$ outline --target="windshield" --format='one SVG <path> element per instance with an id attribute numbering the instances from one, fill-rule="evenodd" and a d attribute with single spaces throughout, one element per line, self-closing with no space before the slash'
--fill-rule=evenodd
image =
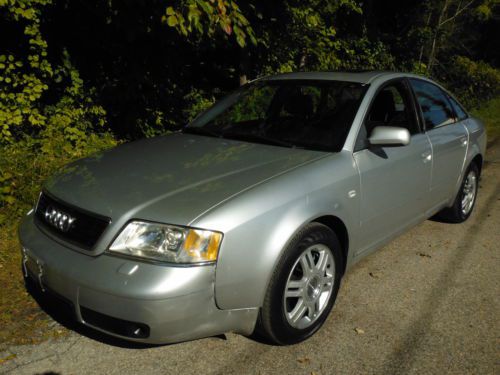
<path id="1" fill-rule="evenodd" d="M 357 83 L 336 81 L 272 80 L 264 80 L 246 85 L 216 104 L 184 128 L 183 132 L 280 146 L 337 152 L 341 150 L 367 86 Z"/>

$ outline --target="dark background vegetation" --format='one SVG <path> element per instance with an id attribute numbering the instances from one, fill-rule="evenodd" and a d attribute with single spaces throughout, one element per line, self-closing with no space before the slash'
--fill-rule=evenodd
<path id="1" fill-rule="evenodd" d="M 7 285 L 0 297 L 0 325 L 16 330 L 16 316 L 37 309 L 27 306 L 18 270 L 19 253 L 14 228 L 20 217 L 33 205 L 44 178 L 70 161 L 129 140 L 161 134 L 183 125 L 225 93 L 258 76 L 292 71 L 370 69 L 410 71 L 432 77 L 454 92 L 469 110 L 479 114 L 488 122 L 491 131 L 498 127 L 500 107 L 500 0 L 364 0 L 262 0 L 247 2 L 240 0 L 120 0 L 0 0 L 0 268 L 0 284 Z M 8 328 L 0 334 L 0 341 L 11 334 Z"/>

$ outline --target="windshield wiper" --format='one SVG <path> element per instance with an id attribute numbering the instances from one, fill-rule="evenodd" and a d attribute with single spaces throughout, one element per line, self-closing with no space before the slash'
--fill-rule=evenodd
<path id="1" fill-rule="evenodd" d="M 227 132 L 223 134 L 225 138 L 246 141 L 256 141 L 267 144 L 281 146 L 285 147 L 296 148 L 294 144 L 284 141 L 279 140 L 261 135 L 252 133 L 235 133 Z"/>
<path id="2" fill-rule="evenodd" d="M 223 135 L 221 133 L 207 129 L 204 127 L 197 127 L 193 126 L 191 127 L 189 126 L 182 129 L 182 133 L 190 134 L 203 135 L 220 138 L 223 138 Z"/>

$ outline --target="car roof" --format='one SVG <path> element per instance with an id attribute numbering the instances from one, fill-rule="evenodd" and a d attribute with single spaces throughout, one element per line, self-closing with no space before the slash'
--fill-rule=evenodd
<path id="1" fill-rule="evenodd" d="M 401 77 L 413 77 L 424 78 L 411 74 L 388 71 L 382 71 L 368 70 L 366 71 L 334 71 L 300 72 L 286 73 L 269 76 L 261 78 L 263 80 L 286 80 L 290 79 L 303 80 L 330 80 L 351 82 L 355 82 L 365 84 L 369 84 L 375 79 L 383 76 L 387 76 L 392 78 Z"/>

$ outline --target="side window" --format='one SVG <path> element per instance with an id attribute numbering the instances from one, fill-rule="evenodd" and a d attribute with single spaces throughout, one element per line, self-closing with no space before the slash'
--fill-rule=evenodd
<path id="1" fill-rule="evenodd" d="M 457 121 L 461 121 L 468 117 L 467 113 L 465 111 L 461 105 L 452 97 L 448 95 L 448 98 L 454 110 L 457 117 Z"/>
<path id="2" fill-rule="evenodd" d="M 415 119 L 412 103 L 405 85 L 402 82 L 398 81 L 393 83 L 390 83 L 377 93 L 372 103 L 367 117 L 365 121 L 365 125 L 368 136 L 376 126 L 390 126 L 407 128 L 411 134 L 419 133 L 419 129 Z"/>
<path id="3" fill-rule="evenodd" d="M 415 79 L 411 79 L 410 81 L 416 96 L 424 117 L 426 129 L 429 130 L 439 126 L 450 124 L 455 122 L 453 110 L 447 97 L 441 89 L 433 84 L 426 81 Z"/>

